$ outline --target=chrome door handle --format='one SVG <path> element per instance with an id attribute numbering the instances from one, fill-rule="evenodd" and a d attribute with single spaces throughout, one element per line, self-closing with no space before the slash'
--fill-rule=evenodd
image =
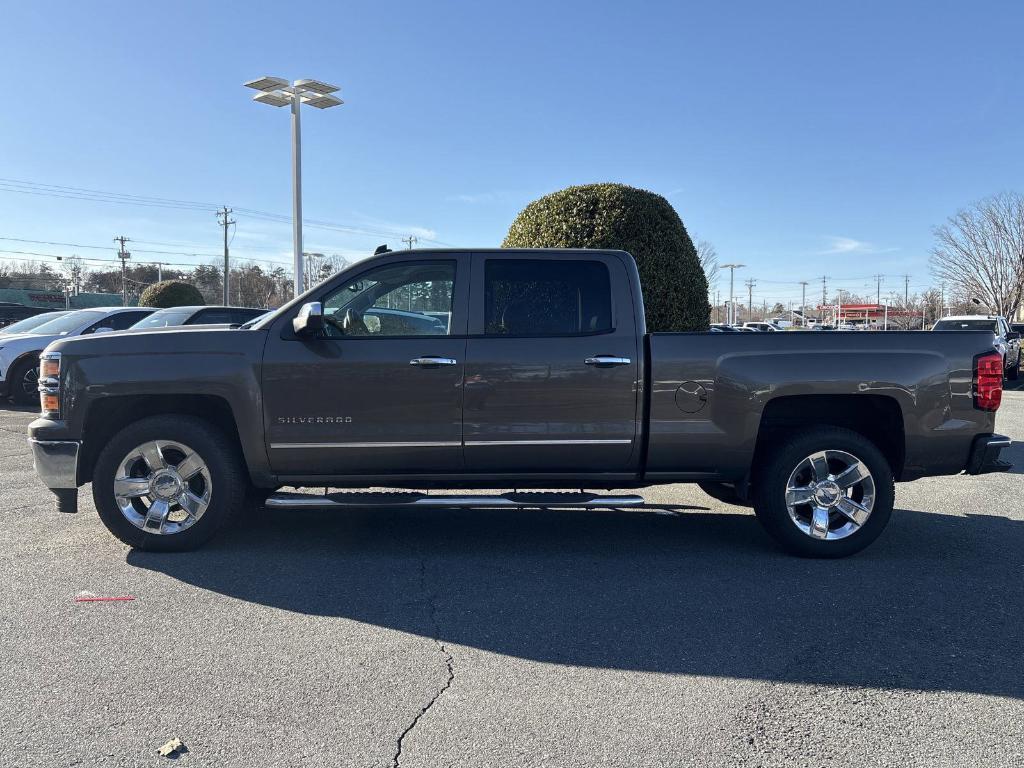
<path id="1" fill-rule="evenodd" d="M 597 355 L 599 356 L 587 357 L 584 361 L 586 365 L 603 366 L 610 366 L 627 365 L 631 364 L 631 359 L 626 357 L 622 357 L 603 355 Z"/>
<path id="2" fill-rule="evenodd" d="M 433 356 L 423 356 L 410 360 L 410 365 L 427 367 L 444 365 L 449 366 L 457 365 L 457 360 L 452 358 Z"/>

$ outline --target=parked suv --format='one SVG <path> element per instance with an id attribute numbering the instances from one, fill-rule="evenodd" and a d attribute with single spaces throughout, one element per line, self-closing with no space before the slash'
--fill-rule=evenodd
<path id="1" fill-rule="evenodd" d="M 124 330 L 143 318 L 153 313 L 154 309 L 135 307 L 105 307 L 70 311 L 34 328 L 28 333 L 0 338 L 0 397 L 9 396 L 18 404 L 26 405 L 38 402 L 39 354 L 52 342 L 60 339 L 109 331 Z"/>
<path id="2" fill-rule="evenodd" d="M 773 332 L 781 330 L 770 322 L 747 322 L 743 324 L 743 328 L 747 328 L 761 332 Z"/>
<path id="3" fill-rule="evenodd" d="M 1015 380 L 1019 378 L 1021 363 L 1021 333 L 1011 329 L 1005 317 L 990 315 L 987 316 L 954 316 L 943 318 L 933 325 L 933 331 L 971 331 L 986 330 L 994 333 L 994 347 L 1003 357 L 1004 374 L 1008 379 Z"/>

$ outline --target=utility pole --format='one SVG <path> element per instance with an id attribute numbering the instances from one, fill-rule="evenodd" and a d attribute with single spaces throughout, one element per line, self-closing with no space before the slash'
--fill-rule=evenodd
<path id="1" fill-rule="evenodd" d="M 823 307 L 828 304 L 827 295 L 827 276 L 822 276 L 822 303 Z"/>
<path id="2" fill-rule="evenodd" d="M 118 237 L 114 238 L 114 242 L 119 243 L 120 247 L 117 256 L 121 262 L 122 298 L 122 306 L 127 306 L 126 261 L 131 258 L 131 254 L 125 249 L 125 243 L 131 241 L 123 235 Z"/>
<path id="3" fill-rule="evenodd" d="M 753 288 L 756 284 L 756 280 L 752 278 L 746 281 L 746 285 L 748 289 L 748 322 L 753 320 L 752 291 Z"/>
<path id="4" fill-rule="evenodd" d="M 156 265 L 158 273 L 157 278 L 158 276 L 158 282 L 162 282 L 162 263 L 157 261 Z"/>
<path id="5" fill-rule="evenodd" d="M 806 328 L 806 291 L 808 283 L 807 281 L 801 281 L 800 283 L 802 287 L 801 316 L 801 326 Z"/>
<path id="6" fill-rule="evenodd" d="M 909 282 L 910 276 L 907 274 L 904 275 L 905 285 L 905 309 L 909 308 Z"/>
<path id="7" fill-rule="evenodd" d="M 736 318 L 734 296 L 734 273 L 735 269 L 747 266 L 739 263 L 720 264 L 721 268 L 730 270 L 730 282 L 729 305 L 729 317 L 728 321 L 730 325 L 735 324 Z"/>
<path id="8" fill-rule="evenodd" d="M 412 249 L 414 244 L 418 243 L 418 238 L 412 235 L 408 236 L 410 237 L 402 238 L 401 237 L 401 241 L 407 244 L 408 249 Z"/>
<path id="9" fill-rule="evenodd" d="M 881 283 L 884 279 L 884 275 L 878 274 L 875 275 L 876 283 L 876 305 L 880 305 L 880 289 Z"/>
<path id="10" fill-rule="evenodd" d="M 938 319 L 945 316 L 944 282 L 940 284 L 940 299 L 939 314 L 936 319 Z"/>
<path id="11" fill-rule="evenodd" d="M 216 213 L 219 225 L 223 227 L 223 253 L 224 257 L 223 278 L 223 304 L 230 307 L 229 280 L 230 271 L 229 262 L 228 227 L 236 223 L 236 221 L 229 218 L 233 210 L 224 205 L 221 210 Z"/>

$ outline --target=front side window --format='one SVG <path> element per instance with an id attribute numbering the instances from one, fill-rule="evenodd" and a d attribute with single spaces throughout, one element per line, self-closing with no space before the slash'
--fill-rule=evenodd
<path id="1" fill-rule="evenodd" d="M 485 334 L 489 336 L 569 336 L 607 332 L 613 330 L 609 270 L 599 261 L 493 259 L 486 262 L 484 281 Z"/>
<path id="2" fill-rule="evenodd" d="M 456 266 L 455 260 L 431 262 L 413 262 L 383 266 L 365 273 L 352 282 L 346 283 L 325 298 L 324 304 L 325 335 L 332 338 L 360 337 L 450 336 Z"/>

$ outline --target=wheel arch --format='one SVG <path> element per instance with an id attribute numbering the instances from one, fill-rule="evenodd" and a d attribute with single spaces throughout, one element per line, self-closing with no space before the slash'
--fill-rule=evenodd
<path id="1" fill-rule="evenodd" d="M 91 481 L 99 454 L 112 437 L 125 427 L 145 417 L 161 415 L 187 415 L 202 419 L 220 429 L 235 447 L 248 469 L 250 465 L 239 436 L 236 419 L 230 404 L 225 398 L 207 394 L 162 394 L 158 395 L 132 395 L 104 397 L 92 402 L 86 414 L 82 430 L 83 440 L 78 466 L 78 485 Z"/>
<path id="2" fill-rule="evenodd" d="M 762 411 L 753 461 L 755 465 L 761 455 L 786 434 L 791 434 L 795 428 L 831 426 L 845 428 L 861 435 L 876 445 L 888 461 L 895 479 L 899 480 L 904 468 L 906 445 L 903 414 L 900 404 L 895 398 L 876 394 L 841 394 L 837 395 L 803 395 L 781 396 L 768 401 Z"/>

